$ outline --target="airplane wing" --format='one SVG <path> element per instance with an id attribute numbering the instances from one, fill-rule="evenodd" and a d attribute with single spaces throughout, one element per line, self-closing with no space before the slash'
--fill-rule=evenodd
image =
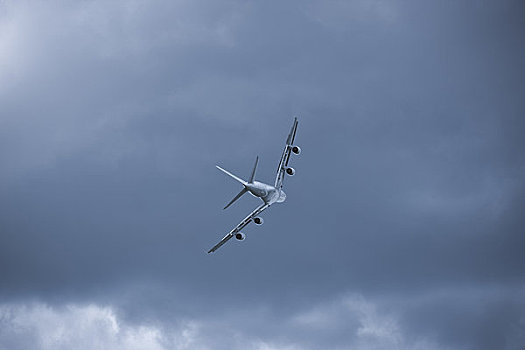
<path id="1" fill-rule="evenodd" d="M 275 188 L 279 189 L 282 188 L 283 183 L 285 175 L 285 170 L 288 164 L 291 152 L 291 149 L 294 141 L 298 123 L 297 118 L 295 118 L 294 123 L 290 132 L 287 139 L 286 143 L 278 168 L 275 183 Z"/>
<path id="2" fill-rule="evenodd" d="M 257 216 L 271 205 L 264 203 L 258 207 L 254 210 L 234 228 L 225 236 L 213 247 L 207 253 L 211 253 L 215 251 L 219 248 L 238 233 L 253 220 L 253 218 Z"/>

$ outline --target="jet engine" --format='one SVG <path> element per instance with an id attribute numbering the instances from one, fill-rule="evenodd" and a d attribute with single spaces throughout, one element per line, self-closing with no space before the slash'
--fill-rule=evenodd
<path id="1" fill-rule="evenodd" d="M 299 155 L 301 152 L 301 148 L 298 146 L 292 146 L 292 152 L 297 155 Z"/>
<path id="2" fill-rule="evenodd" d="M 262 225 L 264 222 L 263 218 L 259 217 L 255 217 L 253 220 L 255 224 L 260 225 Z"/>
<path id="3" fill-rule="evenodd" d="M 287 167 L 286 169 L 286 173 L 291 176 L 293 176 L 295 173 L 295 169 L 291 167 Z"/>
<path id="4" fill-rule="evenodd" d="M 246 237 L 244 233 L 240 232 L 239 232 L 235 234 L 235 238 L 240 241 L 246 240 L 245 239 Z"/>

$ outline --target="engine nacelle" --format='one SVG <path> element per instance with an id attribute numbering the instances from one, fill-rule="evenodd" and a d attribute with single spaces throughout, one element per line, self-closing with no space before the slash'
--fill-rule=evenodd
<path id="1" fill-rule="evenodd" d="M 245 239 L 246 237 L 244 233 L 240 232 L 239 232 L 235 234 L 235 238 L 240 241 L 246 240 Z"/>
<path id="2" fill-rule="evenodd" d="M 286 170 L 285 170 L 288 175 L 293 176 L 295 173 L 295 169 L 291 167 L 287 167 Z"/>
<path id="3" fill-rule="evenodd" d="M 297 155 L 299 155 L 301 152 L 301 148 L 298 146 L 292 146 L 292 152 Z"/>
<path id="4" fill-rule="evenodd" d="M 253 220 L 255 224 L 260 225 L 262 225 L 264 222 L 263 218 L 259 217 L 255 217 Z"/>

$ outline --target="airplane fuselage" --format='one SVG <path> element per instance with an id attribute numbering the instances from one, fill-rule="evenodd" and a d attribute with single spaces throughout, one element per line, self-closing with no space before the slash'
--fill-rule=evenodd
<path id="1" fill-rule="evenodd" d="M 243 186 L 254 196 L 262 199 L 265 203 L 269 204 L 284 202 L 286 195 L 283 191 L 278 189 L 273 186 L 263 183 L 256 181 L 252 182 L 254 183 L 249 183 Z"/>

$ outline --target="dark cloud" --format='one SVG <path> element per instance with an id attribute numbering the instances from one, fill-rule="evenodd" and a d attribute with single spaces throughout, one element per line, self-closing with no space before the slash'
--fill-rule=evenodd
<path id="1" fill-rule="evenodd" d="M 31 335 L 14 331 L 19 326 L 31 330 L 36 343 L 45 330 L 40 323 L 94 315 L 95 320 L 122 322 L 123 332 L 92 326 L 110 346 L 125 346 L 134 334 L 152 348 L 320 348 L 473 348 L 519 348 L 524 332 L 523 277 L 525 240 L 522 235 L 524 198 L 523 132 L 525 52 L 521 44 L 523 6 L 518 2 L 452 2 L 316 1 L 308 3 L 224 2 L 218 4 L 113 2 L 50 3 L 44 6 L 29 2 L 3 2 L 0 20 L 0 166 L 0 270 L 2 299 L 0 345 L 14 349 Z M 214 169 L 215 163 L 246 177 L 256 155 L 260 156 L 258 179 L 271 183 L 284 140 L 294 114 L 300 118 L 297 140 L 304 152 L 293 160 L 298 175 L 286 181 L 287 203 L 268 209 L 263 228 L 249 227 L 245 243 L 231 242 L 211 257 L 205 252 L 258 202 L 246 197 L 224 212 L 220 209 L 239 190 L 235 183 Z M 78 332 L 71 327 L 64 343 Z"/>

